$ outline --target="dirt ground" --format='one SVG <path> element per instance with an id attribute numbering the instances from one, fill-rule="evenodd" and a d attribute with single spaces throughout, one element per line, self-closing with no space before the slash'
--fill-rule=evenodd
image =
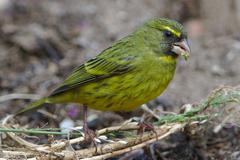
<path id="1" fill-rule="evenodd" d="M 164 0 L 143 0 L 135 1 L 123 0 L 119 1 L 113 0 L 93 1 L 83 0 L 43 0 L 39 1 L 35 0 L 2 0 L 0 6 L 0 96 L 12 93 L 29 93 L 43 96 L 48 95 L 49 91 L 53 89 L 77 66 L 85 60 L 95 56 L 116 40 L 128 34 L 145 21 L 153 17 L 167 17 L 179 20 L 186 26 L 189 34 L 189 42 L 191 46 L 191 56 L 189 61 L 179 60 L 178 67 L 174 79 L 166 91 L 151 104 L 163 106 L 166 110 L 178 112 L 179 108 L 186 103 L 195 103 L 206 97 L 213 89 L 221 85 L 229 85 L 234 86 L 240 84 L 240 33 L 220 34 L 216 35 L 209 28 L 199 8 L 199 3 L 195 1 L 179 1 L 171 2 Z M 150 156 L 148 148 L 137 154 L 133 154 L 130 158 L 135 159 L 153 159 L 157 157 L 164 160 L 179 159 L 240 159 L 240 131 L 238 127 L 226 127 L 218 134 L 213 134 L 211 127 L 204 136 L 197 139 L 193 139 L 182 133 L 171 136 L 166 142 L 158 142 L 153 145 L 158 149 L 154 152 L 154 156 Z M 81 110 L 72 105 L 59 105 L 47 109 L 48 111 L 60 115 L 56 120 L 50 120 L 36 112 L 21 117 L 19 121 L 23 124 L 29 123 L 29 127 L 45 125 L 48 121 L 49 126 L 57 128 L 69 113 L 76 126 L 82 124 L 79 119 Z M 131 116 L 137 116 L 133 113 L 126 114 L 110 113 L 103 113 L 93 110 L 90 119 L 93 128 L 100 128 L 104 126 L 113 125 Z M 0 103 L 0 114 L 1 118 L 30 102 L 26 100 L 13 100 Z M 115 159 L 126 159 L 126 154 Z M 100 114 L 101 118 L 95 118 Z M 99 124 L 95 120 L 100 119 Z"/>

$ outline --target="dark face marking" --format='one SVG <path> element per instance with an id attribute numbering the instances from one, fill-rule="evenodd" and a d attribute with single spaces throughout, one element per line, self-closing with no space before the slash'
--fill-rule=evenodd
<path id="1" fill-rule="evenodd" d="M 171 51 L 173 46 L 173 43 L 179 42 L 183 40 L 183 34 L 179 32 L 175 32 L 175 31 L 171 29 L 172 30 L 167 30 L 170 28 L 168 28 L 162 31 L 163 33 L 163 35 L 167 45 L 164 53 L 168 55 L 170 55 L 176 58 L 179 56 L 175 53 Z"/>

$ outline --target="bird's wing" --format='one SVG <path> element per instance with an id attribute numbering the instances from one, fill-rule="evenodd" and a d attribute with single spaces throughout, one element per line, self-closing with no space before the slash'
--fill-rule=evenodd
<path id="1" fill-rule="evenodd" d="M 86 83 L 96 81 L 100 79 L 102 79 L 113 76 L 114 75 L 119 75 L 127 72 L 132 68 L 131 65 L 132 57 L 128 58 L 128 55 L 123 53 L 120 60 L 117 55 L 122 54 L 120 53 L 114 53 L 115 56 L 111 56 L 113 47 L 104 51 L 98 56 L 95 58 L 91 59 L 74 70 L 74 72 L 56 89 L 52 92 L 50 96 L 53 96 L 75 88 L 80 86 Z M 116 48 L 114 52 L 118 52 Z"/>

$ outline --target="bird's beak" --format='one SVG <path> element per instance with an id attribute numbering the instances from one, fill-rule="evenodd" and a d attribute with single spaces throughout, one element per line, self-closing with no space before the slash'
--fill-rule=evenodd
<path id="1" fill-rule="evenodd" d="M 177 53 L 175 54 L 182 56 L 185 60 L 189 60 L 188 59 L 190 55 L 190 51 L 191 53 L 189 45 L 186 39 L 183 39 L 182 41 L 174 43 L 172 48 L 172 52 Z"/>

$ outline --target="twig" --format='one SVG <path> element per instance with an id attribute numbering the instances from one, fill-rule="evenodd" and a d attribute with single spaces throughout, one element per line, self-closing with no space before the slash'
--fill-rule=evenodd
<path id="1" fill-rule="evenodd" d="M 37 145 L 31 143 L 27 141 L 26 141 L 23 139 L 15 135 L 17 134 L 10 132 L 7 133 L 9 137 L 10 137 L 17 142 L 22 145 L 27 147 L 32 148 L 37 147 Z M 10 128 L 8 127 L 7 126 L 7 121 L 13 117 L 14 116 L 10 115 L 8 116 L 2 120 L 2 125 L 6 127 L 6 128 Z"/>
<path id="2" fill-rule="evenodd" d="M 11 131 L 6 133 L 13 139 L 20 144 L 29 148 L 34 149 L 38 151 L 47 152 L 48 149 L 55 150 L 60 149 L 68 145 L 79 143 L 83 141 L 84 141 L 84 137 L 80 137 L 66 141 L 62 141 L 52 145 L 48 146 L 37 145 L 24 140 L 20 137 L 13 133 L 10 132 L 12 132 L 31 133 L 46 134 L 65 135 L 66 135 L 66 133 L 58 132 L 53 132 L 38 130 L 29 130 L 17 129 L 9 128 L 11 127 L 7 126 L 7 122 L 12 116 L 10 115 L 3 119 L 2 126 L 6 128 L 1 128 L 0 131 Z M 113 131 L 117 131 L 134 130 L 139 128 L 137 124 L 138 123 L 132 122 L 119 126 L 111 127 L 102 129 L 97 132 L 97 135 L 100 135 L 108 133 Z"/>
<path id="3" fill-rule="evenodd" d="M 185 124 L 176 124 L 171 127 L 171 128 L 167 133 L 163 134 L 157 134 L 157 136 L 152 137 L 148 140 L 138 144 L 137 145 L 129 146 L 123 149 L 111 152 L 108 152 L 108 153 L 97 156 L 96 156 L 89 158 L 84 158 L 80 160 L 99 160 L 106 159 L 111 157 L 115 157 L 122 154 L 138 149 L 143 148 L 143 147 L 156 141 L 156 140 L 160 140 L 163 139 L 171 134 L 176 132 L 182 129 L 183 127 L 184 129 Z M 78 154 L 78 151 L 76 151 L 76 154 Z"/>
<path id="4" fill-rule="evenodd" d="M 122 141 L 118 141 L 113 143 L 107 144 L 102 145 L 97 148 L 97 153 L 94 147 L 73 152 L 74 151 L 71 151 L 53 152 L 53 149 L 58 149 L 55 147 L 59 146 L 59 144 L 54 146 L 36 147 L 31 148 L 32 152 L 28 152 L 24 155 L 29 157 L 32 156 L 38 156 L 40 151 L 46 154 L 48 153 L 49 154 L 53 155 L 52 157 L 53 159 L 55 154 L 55 159 L 59 156 L 64 157 L 64 159 L 73 159 L 77 156 L 79 158 L 83 158 L 95 156 L 97 157 L 94 157 L 98 159 L 101 158 L 108 157 L 112 154 L 109 153 L 114 153 L 114 155 L 117 155 L 128 152 L 128 151 L 138 149 L 155 141 L 163 138 L 174 132 L 174 130 L 184 127 L 184 124 L 174 124 L 170 125 L 165 125 L 161 127 L 156 128 L 156 133 L 158 134 L 149 133 L 149 132 L 145 134 L 141 137 L 134 138 L 130 138 L 126 139 L 126 143 L 122 143 Z M 106 129 L 99 130 L 98 134 L 108 133 L 106 132 L 121 130 L 133 129 L 137 129 L 136 123 L 130 123 L 128 126 L 124 126 L 110 127 Z M 5 156 L 9 154 L 16 155 L 23 155 L 24 152 L 11 151 L 11 152 L 6 151 L 2 153 L 5 155 Z M 79 142 L 79 140 L 83 140 L 83 137 L 81 137 L 76 139 L 70 140 L 70 144 L 71 143 Z M 99 154 L 103 156 L 103 157 L 96 156 Z M 60 143 L 65 145 L 68 143 Z M 25 143 L 22 145 L 26 145 Z M 15 139 L 13 140 L 16 140 L 16 136 Z M 175 127 L 173 126 L 176 125 Z"/>
<path id="5" fill-rule="evenodd" d="M 28 129 L 12 128 L 0 128 L 0 132 L 9 132 L 7 133 L 11 132 L 18 133 L 35 134 L 40 135 L 40 134 L 47 135 L 68 135 L 68 133 L 62 132 L 57 132 L 47 131 L 35 129 Z M 76 135 L 79 136 L 82 134 L 78 133 L 72 133 L 72 135 Z"/>
<path id="6" fill-rule="evenodd" d="M 27 147 L 30 151 L 35 151 L 33 150 L 40 152 L 41 153 L 43 153 L 55 155 L 58 157 L 61 156 L 62 158 L 62 154 L 60 153 L 52 153 L 52 152 L 48 150 L 38 149 L 36 150 L 35 147 L 36 149 L 39 145 L 34 144 L 27 141 L 21 138 L 14 133 L 13 132 L 9 132 L 7 133 L 9 137 L 10 137 L 18 143 L 23 146 Z M 8 116 L 4 119 L 2 121 L 2 125 L 6 127 L 7 127 L 7 121 L 13 117 L 14 116 L 10 115 Z"/>
<path id="7" fill-rule="evenodd" d="M 15 99 L 24 99 L 37 100 L 41 98 L 39 95 L 33 94 L 23 94 L 13 93 L 15 94 L 10 94 L 2 96 L 0 96 L 0 103 L 3 102 Z"/>
<path id="8" fill-rule="evenodd" d="M 97 130 L 97 135 L 101 135 L 111 132 L 116 131 L 120 131 L 135 130 L 139 128 L 137 124 L 134 122 L 130 123 L 129 123 L 125 125 L 110 127 L 102 129 L 98 131 Z M 38 147 L 38 149 L 46 150 L 51 149 L 60 149 L 68 145 L 76 144 L 77 143 L 82 143 L 80 142 L 84 141 L 84 137 L 77 137 L 79 138 L 72 139 L 68 141 L 56 143 L 56 144 L 51 145 L 51 147 L 47 146 L 41 147 L 43 146 Z"/>
<path id="9" fill-rule="evenodd" d="M 47 117 L 48 117 L 52 119 L 57 120 L 58 116 L 46 111 L 47 110 L 39 109 L 38 108 L 37 112 L 41 113 Z"/>
<path id="10" fill-rule="evenodd" d="M 157 109 L 158 112 L 165 115 L 177 115 L 177 113 L 168 111 L 164 111 Z"/>
<path id="11" fill-rule="evenodd" d="M 141 110 L 142 109 L 150 114 L 154 117 L 158 119 L 158 120 L 161 118 L 150 109 L 148 107 L 146 104 L 144 104 L 141 106 Z"/>
<path id="12" fill-rule="evenodd" d="M 4 150 L 0 152 L 2 152 L 1 155 L 2 153 L 5 157 L 20 156 L 26 156 L 24 157 L 36 155 L 35 153 L 31 152 L 17 151 L 4 151 Z"/>

